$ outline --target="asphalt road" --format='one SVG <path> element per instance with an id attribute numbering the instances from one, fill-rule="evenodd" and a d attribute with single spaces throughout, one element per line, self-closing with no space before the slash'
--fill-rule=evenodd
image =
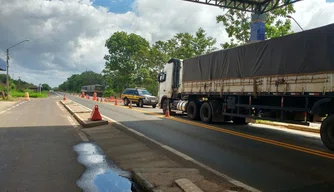
<path id="1" fill-rule="evenodd" d="M 325 148 L 317 134 L 284 131 L 266 128 L 254 127 L 247 125 L 239 126 L 227 123 L 210 125 L 205 125 L 200 122 L 185 120 L 187 119 L 181 116 L 170 119 L 163 118 L 159 109 L 154 109 L 150 107 L 143 108 L 133 107 L 132 109 L 122 106 L 113 106 L 109 103 L 102 103 L 73 96 L 67 95 L 67 97 L 83 105 L 92 109 L 94 105 L 98 104 L 100 112 L 104 115 L 142 133 L 155 140 L 171 147 L 233 178 L 262 191 L 332 191 L 334 187 L 334 154 Z M 159 110 L 160 115 L 156 114 Z"/>
<path id="2" fill-rule="evenodd" d="M 35 192 L 40 191 L 74 191 L 82 191 L 77 187 L 76 182 L 84 171 L 84 167 L 77 162 L 77 153 L 72 149 L 73 145 L 80 143 L 81 139 L 75 131 L 67 117 L 60 109 L 55 102 L 60 100 L 55 97 L 41 99 L 35 99 L 25 102 L 20 102 L 6 109 L 2 108 L 0 111 L 0 191 L 31 191 Z"/>

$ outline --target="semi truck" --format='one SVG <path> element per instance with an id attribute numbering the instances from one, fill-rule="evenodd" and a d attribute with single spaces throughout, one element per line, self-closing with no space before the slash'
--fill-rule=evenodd
<path id="1" fill-rule="evenodd" d="M 96 84 L 92 85 L 86 85 L 81 87 L 81 92 L 83 92 L 88 95 L 90 96 L 94 96 L 93 95 L 95 91 L 97 93 L 97 97 L 102 97 L 104 90 L 104 86 L 99 84 Z"/>
<path id="2" fill-rule="evenodd" d="M 185 59 L 172 58 L 164 65 L 164 69 L 158 74 L 159 90 L 159 106 L 165 114 L 168 110 L 172 114 L 178 111 L 184 113 L 190 120 L 200 120 L 205 123 L 231 121 L 236 124 L 247 124 L 247 119 L 257 119 L 307 125 L 312 121 L 321 121 L 320 134 L 323 143 L 329 150 L 334 150 L 334 24 L 325 26 L 281 37 L 222 50 L 191 58 Z"/>

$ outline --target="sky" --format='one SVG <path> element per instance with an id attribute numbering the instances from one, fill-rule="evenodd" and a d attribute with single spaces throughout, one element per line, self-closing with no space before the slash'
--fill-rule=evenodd
<path id="1" fill-rule="evenodd" d="M 31 40 L 10 49 L 9 74 L 15 79 L 21 79 L 35 84 L 46 83 L 53 87 L 58 86 L 73 74 L 77 74 L 87 70 L 91 70 L 99 73 L 103 70 L 105 62 L 102 57 L 107 54 L 107 50 L 104 46 L 106 40 L 116 31 L 124 31 L 130 33 L 135 33 L 145 38 L 152 44 L 159 40 L 167 40 L 177 33 L 184 32 L 195 33 L 201 26 L 211 36 L 217 39 L 217 47 L 228 40 L 223 24 L 217 24 L 215 19 L 217 15 L 224 14 L 223 10 L 213 6 L 203 5 L 177 0 L 59 0 L 0 0 L 1 7 L 0 16 L 0 59 L 5 60 L 5 49 L 25 39 Z M 304 29 L 310 29 L 334 23 L 334 0 L 304 0 L 294 4 L 297 12 L 292 15 Z M 292 22 L 292 31 L 300 32 L 299 26 Z M 0 61 L 0 68 L 5 67 L 4 61 Z M 3 70 L 0 74 L 5 74 Z"/>

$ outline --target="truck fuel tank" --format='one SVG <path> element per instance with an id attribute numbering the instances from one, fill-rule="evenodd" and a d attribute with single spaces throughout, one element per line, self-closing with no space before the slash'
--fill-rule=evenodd
<path id="1" fill-rule="evenodd" d="M 177 108 L 176 106 L 177 110 L 183 111 L 186 111 L 188 109 L 186 109 L 188 102 L 188 101 L 179 100 L 178 102 L 177 100 Z"/>

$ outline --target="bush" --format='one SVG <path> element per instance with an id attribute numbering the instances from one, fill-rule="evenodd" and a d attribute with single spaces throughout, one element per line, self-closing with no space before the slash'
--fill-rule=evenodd
<path id="1" fill-rule="evenodd" d="M 111 89 L 106 89 L 108 90 L 104 90 L 103 95 L 103 97 L 117 96 L 117 95 L 115 91 Z"/>
<path id="2" fill-rule="evenodd" d="M 48 91 L 42 91 L 41 93 L 32 91 L 31 90 L 27 90 L 23 92 L 14 91 L 10 91 L 10 96 L 15 97 L 25 97 L 25 92 L 28 92 L 29 93 L 29 97 L 34 98 L 44 98 L 48 97 Z"/>

